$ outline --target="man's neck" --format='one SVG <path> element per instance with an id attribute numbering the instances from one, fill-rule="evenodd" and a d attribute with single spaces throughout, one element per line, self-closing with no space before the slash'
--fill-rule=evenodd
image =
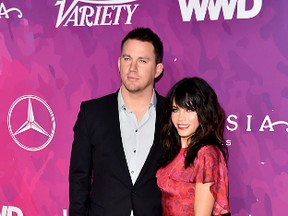
<path id="1" fill-rule="evenodd" d="M 143 116 L 147 110 L 151 101 L 153 93 L 153 88 L 145 91 L 143 92 L 130 92 L 123 88 L 121 88 L 121 93 L 126 107 L 130 110 L 136 115 L 138 122 L 140 122 Z"/>

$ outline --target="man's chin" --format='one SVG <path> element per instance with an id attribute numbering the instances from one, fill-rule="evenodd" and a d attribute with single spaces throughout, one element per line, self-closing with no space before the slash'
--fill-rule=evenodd
<path id="1" fill-rule="evenodd" d="M 140 90 L 142 89 L 137 86 L 133 84 L 130 84 L 122 86 L 124 87 L 126 91 L 133 93 L 135 92 L 136 93 L 142 91 Z"/>

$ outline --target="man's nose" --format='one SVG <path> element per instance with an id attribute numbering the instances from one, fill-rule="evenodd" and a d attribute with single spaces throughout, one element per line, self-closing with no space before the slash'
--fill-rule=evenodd
<path id="1" fill-rule="evenodd" d="M 137 71 L 137 61 L 132 60 L 130 66 L 130 71 Z"/>

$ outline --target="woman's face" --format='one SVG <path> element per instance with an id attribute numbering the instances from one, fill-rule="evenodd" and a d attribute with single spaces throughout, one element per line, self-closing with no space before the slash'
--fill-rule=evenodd
<path id="1" fill-rule="evenodd" d="M 188 147 L 187 141 L 195 132 L 199 125 L 198 115 L 195 111 L 189 110 L 182 108 L 175 104 L 175 101 L 173 101 L 171 117 L 172 122 L 176 129 L 181 139 L 182 148 Z"/>

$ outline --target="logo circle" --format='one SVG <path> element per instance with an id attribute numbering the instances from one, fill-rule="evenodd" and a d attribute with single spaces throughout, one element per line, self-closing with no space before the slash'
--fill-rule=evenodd
<path id="1" fill-rule="evenodd" d="M 8 112 L 7 119 L 7 123 L 9 132 L 12 138 L 18 146 L 19 146 L 25 150 L 30 151 L 39 151 L 43 149 L 48 146 L 48 145 L 52 140 L 55 134 L 56 127 L 56 123 L 54 114 L 52 110 L 48 104 L 42 99 L 41 98 L 34 95 L 25 95 L 16 99 L 12 104 Z M 21 102 L 25 101 L 26 100 L 28 101 L 27 118 L 19 129 L 15 131 L 14 130 L 13 132 L 11 119 L 15 108 Z M 40 102 L 40 105 L 44 106 L 48 112 L 48 116 L 50 119 L 50 129 L 52 129 L 48 132 L 39 124 L 37 122 L 34 118 L 33 105 L 32 101 L 36 102 L 34 101 Z M 33 130 L 42 134 L 46 137 L 48 137 L 45 142 L 40 144 L 42 145 L 35 146 L 31 146 L 23 144 L 23 141 L 20 141 L 17 137 L 17 135 L 30 130 Z"/>

